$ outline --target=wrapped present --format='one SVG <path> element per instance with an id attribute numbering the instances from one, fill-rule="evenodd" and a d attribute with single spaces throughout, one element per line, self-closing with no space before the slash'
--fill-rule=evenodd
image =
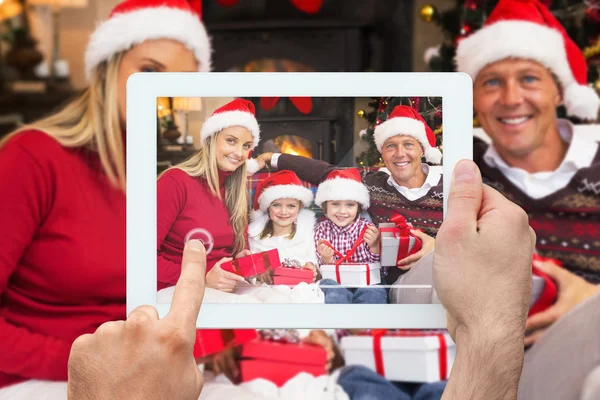
<path id="1" fill-rule="evenodd" d="M 529 316 L 530 316 L 543 311 L 550 307 L 556 300 L 558 293 L 558 289 L 556 283 L 551 278 L 536 267 L 536 264 L 542 262 L 552 262 L 561 268 L 563 264 L 558 260 L 541 256 L 538 254 L 533 254 L 532 273 L 533 282 L 532 291 L 532 297 L 530 305 Z"/>
<path id="2" fill-rule="evenodd" d="M 364 335 L 348 336 L 341 338 L 341 347 L 347 365 L 362 365 L 375 371 L 390 381 L 426 383 L 447 380 L 456 355 L 456 347 L 450 336 L 446 330 L 402 330 L 394 331 L 376 330 Z"/>
<path id="3" fill-rule="evenodd" d="M 195 359 L 206 357 L 212 355 L 229 348 L 243 344 L 250 341 L 255 340 L 258 336 L 256 330 L 252 329 L 221 329 L 196 329 L 196 341 L 194 347 L 194 355 Z"/>
<path id="4" fill-rule="evenodd" d="M 379 284 L 381 281 L 380 271 L 381 267 L 381 263 L 348 263 L 352 256 L 363 241 L 365 233 L 368 227 L 364 227 L 359 236 L 357 241 L 353 246 L 345 255 L 336 250 L 327 240 L 322 242 L 332 249 L 337 257 L 335 264 L 323 264 L 320 268 L 323 279 L 332 279 L 344 286 L 366 286 Z"/>
<path id="5" fill-rule="evenodd" d="M 241 381 L 245 382 L 260 378 L 270 381 L 280 387 L 299 373 L 308 373 L 316 377 L 326 374 L 327 354 L 323 347 L 309 344 L 267 340 L 256 340 L 243 345 L 241 353 L 242 359 L 240 363 Z"/>
<path id="6" fill-rule="evenodd" d="M 381 267 L 379 263 L 345 263 L 343 264 L 337 263 L 332 265 L 325 264 L 320 267 L 322 277 L 325 279 L 332 279 L 344 286 L 356 287 L 374 285 L 381 283 L 381 278 L 380 271 Z"/>
<path id="7" fill-rule="evenodd" d="M 296 268 L 280 267 L 273 270 L 274 275 L 273 277 L 273 281 L 275 285 L 289 285 L 294 286 L 302 282 L 313 283 L 314 277 L 313 271 L 305 268 L 298 269 Z"/>
<path id="8" fill-rule="evenodd" d="M 422 246 L 421 240 L 409 231 L 413 228 L 408 224 L 403 216 L 396 214 L 390 219 L 391 223 L 383 223 L 379 224 L 381 240 L 381 265 L 385 267 L 397 266 L 399 261 L 419 251 Z"/>
<path id="9" fill-rule="evenodd" d="M 245 278 L 253 277 L 262 274 L 271 269 L 277 268 L 281 266 L 279 258 L 279 254 L 277 249 L 273 249 L 265 252 L 256 253 L 221 264 L 223 270 L 237 274 Z"/>

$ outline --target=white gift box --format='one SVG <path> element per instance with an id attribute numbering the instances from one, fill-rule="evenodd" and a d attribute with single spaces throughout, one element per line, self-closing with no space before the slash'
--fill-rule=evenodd
<path id="1" fill-rule="evenodd" d="M 356 287 L 374 285 L 381 283 L 380 270 L 382 266 L 378 263 L 344 263 L 339 266 L 339 278 L 336 272 L 336 266 L 332 264 L 323 264 L 320 268 L 323 279 L 332 279 L 344 286 L 351 286 Z"/>
<path id="2" fill-rule="evenodd" d="M 442 340 L 436 335 L 416 336 L 396 336 L 388 335 L 380 337 L 380 357 L 378 363 L 376 352 L 375 337 L 366 335 L 342 337 L 341 345 L 346 365 L 361 365 L 376 371 L 390 381 L 407 382 L 417 382 L 422 383 L 439 381 L 448 379 L 456 354 L 456 346 L 447 332 L 440 332 Z"/>
<path id="3" fill-rule="evenodd" d="M 385 232 L 381 231 L 381 255 L 380 262 L 381 266 L 392 267 L 397 265 L 397 260 L 400 243 L 400 238 L 395 236 L 394 232 Z M 407 256 L 411 252 L 419 239 L 410 235 Z M 396 228 L 395 223 L 379 223 L 379 229 L 386 228 Z"/>

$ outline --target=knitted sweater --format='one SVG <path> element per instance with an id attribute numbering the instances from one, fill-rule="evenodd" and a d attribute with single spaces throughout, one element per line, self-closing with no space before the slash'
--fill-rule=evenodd
<path id="1" fill-rule="evenodd" d="M 432 237 L 436 236 L 443 219 L 443 176 L 436 186 L 432 187 L 426 195 L 413 201 L 407 199 L 388 183 L 389 174 L 382 171 L 370 171 L 366 169 L 361 169 L 362 182 L 368 189 L 370 197 L 370 206 L 368 211 L 373 222 L 377 224 L 389 221 L 394 214 L 401 214 L 414 227 L 423 231 Z M 282 170 L 286 169 L 295 172 L 300 179 L 316 185 L 324 181 L 328 174 L 339 167 L 317 160 L 285 154 L 281 154 L 277 160 L 278 169 Z M 393 283 L 402 273 L 400 269 L 391 268 L 386 278 L 388 283 Z"/>
<path id="2" fill-rule="evenodd" d="M 474 147 L 474 160 L 479 166 L 485 183 L 500 191 L 503 195 L 520 206 L 528 213 L 531 225 L 537 236 L 537 249 L 540 255 L 557 259 L 563 262 L 567 269 L 593 283 L 600 283 L 600 149 L 597 153 L 590 167 L 579 170 L 565 187 L 540 199 L 533 199 L 510 182 L 501 171 L 488 165 L 482 158 L 489 146 L 483 141 L 475 138 Z"/>
<path id="3" fill-rule="evenodd" d="M 124 319 L 126 315 L 126 270 L 125 266 L 126 244 L 126 204 L 124 192 L 112 186 L 102 169 L 97 153 L 80 148 L 65 148 L 54 139 L 41 131 L 27 130 L 13 137 L 0 150 L 0 280 L 0 388 L 30 379 L 67 381 L 67 363 L 72 343 L 78 336 L 93 332 L 104 322 Z"/>
<path id="4" fill-rule="evenodd" d="M 158 290 L 175 285 L 180 275 L 184 243 L 186 235 L 193 229 L 202 228 L 210 232 L 213 237 L 214 243 L 212 250 L 207 256 L 207 272 L 211 270 L 215 263 L 224 257 L 234 257 L 233 248 L 235 237 L 234 231 L 230 221 L 230 214 L 223 201 L 212 194 L 205 179 L 201 177 L 193 177 L 179 169 L 168 170 L 157 182 L 157 264 Z M 232 174 L 219 171 L 219 182 L 222 198 L 225 198 L 225 179 Z"/>

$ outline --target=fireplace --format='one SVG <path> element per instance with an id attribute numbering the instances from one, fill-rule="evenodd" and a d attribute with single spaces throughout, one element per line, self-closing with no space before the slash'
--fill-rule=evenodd
<path id="1" fill-rule="evenodd" d="M 256 114 L 261 130 L 261 141 L 253 153 L 257 155 L 266 152 L 280 152 L 305 156 L 335 164 L 340 164 L 348 153 L 352 151 L 354 140 L 353 128 L 354 122 L 354 98 L 328 98 L 322 97 L 312 98 L 312 108 L 309 114 L 304 114 L 297 109 L 289 99 L 284 97 L 280 99 L 272 109 L 268 110 L 261 108 L 259 98 L 248 98 L 255 104 Z"/>
<path id="2" fill-rule="evenodd" d="M 225 7 L 216 2 L 203 2 L 203 17 L 214 47 L 213 68 L 217 72 L 233 71 L 256 72 L 351 72 L 374 71 L 412 71 L 412 57 L 413 2 L 392 0 L 325 0 L 321 9 L 315 14 L 306 14 L 295 8 L 289 0 L 238 0 L 233 6 Z M 355 157 L 348 157 L 354 143 L 354 118 L 355 106 L 353 98 L 314 98 L 311 113 L 303 114 L 286 98 L 281 98 L 274 108 L 267 110 L 260 108 L 260 99 L 253 98 L 261 131 L 261 141 L 254 154 L 270 151 L 278 151 L 304 155 L 338 165 L 351 166 Z"/>

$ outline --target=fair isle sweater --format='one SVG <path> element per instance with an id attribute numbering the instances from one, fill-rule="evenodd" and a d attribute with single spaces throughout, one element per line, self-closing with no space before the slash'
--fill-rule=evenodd
<path id="1" fill-rule="evenodd" d="M 539 199 L 533 199 L 510 182 L 501 171 L 488 165 L 483 158 L 488 146 L 484 141 L 475 138 L 474 147 L 474 160 L 480 168 L 484 182 L 524 209 L 529 215 L 531 227 L 535 230 L 537 237 L 537 249 L 540 255 L 557 259 L 564 263 L 565 268 L 594 284 L 600 284 L 600 149 L 589 167 L 580 169 L 565 187 Z"/>

